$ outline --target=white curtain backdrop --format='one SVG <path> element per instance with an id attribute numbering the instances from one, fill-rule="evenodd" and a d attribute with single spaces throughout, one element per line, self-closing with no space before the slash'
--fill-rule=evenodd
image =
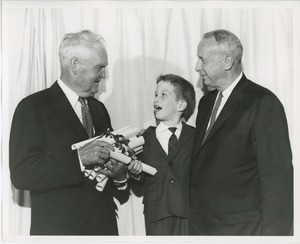
<path id="1" fill-rule="evenodd" d="M 153 113 L 153 103 L 156 77 L 161 74 L 172 73 L 180 75 L 190 81 L 195 87 L 198 102 L 203 94 L 199 74 L 195 71 L 197 47 L 203 33 L 220 28 L 230 30 L 240 38 L 244 48 L 243 65 L 246 76 L 255 82 L 268 88 L 276 94 L 284 105 L 288 120 L 291 142 L 293 147 L 295 171 L 297 172 L 299 155 L 296 151 L 296 133 L 299 129 L 296 124 L 296 90 L 299 80 L 299 51 L 299 28 L 296 23 L 299 19 L 299 4 L 277 2 L 246 2 L 241 3 L 225 1 L 221 4 L 201 1 L 168 1 L 164 2 L 152 1 L 90 1 L 38 1 L 2 1 L 3 27 L 2 31 L 3 43 L 2 76 L 3 154 L 2 160 L 3 180 L 3 233 L 6 238 L 29 235 L 30 219 L 30 193 L 17 191 L 10 183 L 8 164 L 8 145 L 10 125 L 15 108 L 20 100 L 30 94 L 51 86 L 59 76 L 58 46 L 65 33 L 89 29 L 102 35 L 105 39 L 109 61 L 107 69 L 107 78 L 102 83 L 97 98 L 105 104 L 110 114 L 114 130 L 130 124 L 134 127 L 145 128 L 155 124 Z M 128 202 L 119 206 L 119 233 L 124 236 L 145 236 L 142 198 L 139 194 L 132 192 Z M 188 123 L 194 125 L 196 111 Z M 295 232 L 300 220 L 295 217 Z"/>

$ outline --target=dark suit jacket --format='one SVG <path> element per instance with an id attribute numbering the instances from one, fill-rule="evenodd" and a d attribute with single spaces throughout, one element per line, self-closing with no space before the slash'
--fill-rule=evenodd
<path id="1" fill-rule="evenodd" d="M 184 123 L 183 122 L 181 134 L 179 138 L 177 148 L 174 154 L 170 158 L 164 151 L 156 137 L 155 131 L 156 127 L 150 127 L 144 132 L 145 144 L 143 150 L 143 158 L 144 162 L 156 168 L 158 173 L 155 176 L 145 175 L 144 200 L 143 198 L 145 219 L 146 223 L 150 223 L 170 216 L 174 216 L 186 218 L 189 216 L 189 178 L 190 160 L 194 134 L 194 128 Z"/>
<path id="2" fill-rule="evenodd" d="M 288 235 L 292 224 L 293 212 L 293 175 L 292 156 L 289 139 L 286 118 L 283 106 L 273 93 L 249 80 L 243 75 L 231 94 L 206 140 L 202 142 L 217 93 L 217 91 L 213 91 L 204 96 L 199 103 L 196 125 L 196 133 L 193 152 L 191 170 L 191 199 L 192 219 L 191 230 L 194 234 L 213 235 Z"/>
<path id="3" fill-rule="evenodd" d="M 98 192 L 95 188 L 96 182 L 85 178 L 80 168 L 77 152 L 70 149 L 72 144 L 89 138 L 88 135 L 63 92 L 57 82 L 49 88 L 31 95 L 21 101 L 17 107 L 13 119 L 10 138 L 10 167 L 12 184 L 17 188 L 31 191 L 31 234 L 46 235 L 92 235 L 105 234 L 112 235 L 118 233 L 115 215 L 115 206 L 112 195 L 112 186 L 109 182 L 103 192 Z M 88 101 L 96 134 L 99 134 L 111 127 L 110 119 L 107 111 L 103 104 L 94 98 L 89 98 Z"/>

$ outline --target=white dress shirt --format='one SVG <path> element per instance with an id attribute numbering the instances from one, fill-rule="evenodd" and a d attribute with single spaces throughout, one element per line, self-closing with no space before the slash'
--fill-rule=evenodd
<path id="1" fill-rule="evenodd" d="M 81 119 L 80 120 L 82 124 L 82 119 L 81 104 L 78 100 L 79 96 L 72 90 L 66 85 L 65 86 L 64 82 L 60 80 L 62 79 L 58 79 L 58 84 L 66 96 L 71 105 L 79 119 Z M 78 150 L 77 151 L 80 164 L 81 171 L 84 172 L 85 168 L 85 166 L 83 165 L 79 155 Z"/>
<path id="2" fill-rule="evenodd" d="M 82 115 L 81 104 L 78 100 L 79 96 L 59 79 L 58 80 L 58 84 L 66 96 L 71 105 L 82 124 Z M 127 187 L 127 179 L 119 181 L 118 180 L 114 180 L 114 182 L 119 190 L 125 190 Z M 80 166 L 82 172 L 86 171 L 85 170 L 85 166 L 82 163 L 78 150 L 77 150 Z"/>
<path id="3" fill-rule="evenodd" d="M 79 96 L 72 90 L 66 85 L 65 84 L 61 79 L 58 79 L 58 83 L 60 87 L 66 96 L 71 105 L 74 110 L 76 114 L 82 123 L 82 115 L 81 108 L 81 104 L 78 100 Z"/>
<path id="4" fill-rule="evenodd" d="M 222 98 L 221 103 L 216 115 L 216 120 L 217 118 L 225 105 L 227 101 L 233 90 L 238 83 L 242 76 L 242 71 L 240 74 L 231 85 L 222 92 L 223 97 Z M 216 101 L 220 93 L 220 91 L 219 91 L 215 101 L 214 106 L 215 106 Z M 210 124 L 210 119 L 207 127 L 208 129 Z"/>
<path id="5" fill-rule="evenodd" d="M 169 139 L 172 134 L 172 133 L 168 128 L 170 127 L 161 122 L 160 122 L 156 129 L 156 137 L 159 142 L 161 145 L 164 151 L 168 154 L 168 145 Z M 182 122 L 180 121 L 176 127 L 177 128 L 175 132 L 177 139 L 179 139 L 181 133 L 182 127 Z"/>

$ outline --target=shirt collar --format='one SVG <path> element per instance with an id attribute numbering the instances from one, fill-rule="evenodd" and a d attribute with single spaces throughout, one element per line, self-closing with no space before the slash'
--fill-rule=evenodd
<path id="1" fill-rule="evenodd" d="M 223 96 L 224 97 L 228 98 L 235 87 L 241 78 L 242 76 L 242 71 L 240 74 L 231 85 L 222 92 Z"/>
<path id="2" fill-rule="evenodd" d="M 66 96 L 70 103 L 73 108 L 77 105 L 76 104 L 78 101 L 79 96 L 71 89 L 59 78 L 58 81 L 58 83 L 60 87 Z"/>
<path id="3" fill-rule="evenodd" d="M 166 131 L 167 129 L 168 131 L 169 126 L 166 125 L 161 121 L 157 127 L 156 130 L 158 133 L 162 133 Z M 182 127 L 182 121 L 180 121 L 176 126 L 177 130 L 176 128 L 176 131 L 181 131 Z"/>

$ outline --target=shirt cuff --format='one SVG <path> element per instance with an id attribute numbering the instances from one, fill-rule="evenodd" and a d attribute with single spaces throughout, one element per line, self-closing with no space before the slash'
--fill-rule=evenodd
<path id="1" fill-rule="evenodd" d="M 127 188 L 127 178 L 123 179 L 125 180 L 115 180 L 113 181 L 118 190 L 126 190 Z"/>
<path id="2" fill-rule="evenodd" d="M 133 178 L 135 180 L 139 181 L 141 178 L 141 174 L 136 175 L 132 174 L 130 174 L 131 178 Z"/>
<path id="3" fill-rule="evenodd" d="M 79 153 L 78 149 L 77 151 L 78 157 L 81 171 L 84 172 L 85 171 L 85 167 L 82 163 Z"/>

